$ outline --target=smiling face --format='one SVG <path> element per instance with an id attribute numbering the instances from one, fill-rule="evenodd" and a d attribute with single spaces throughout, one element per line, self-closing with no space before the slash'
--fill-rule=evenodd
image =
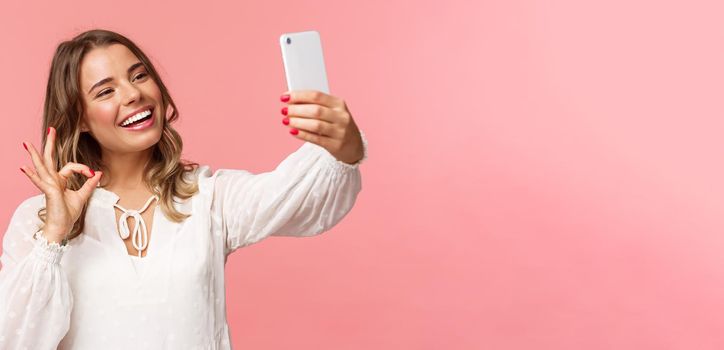
<path id="1" fill-rule="evenodd" d="M 88 52 L 83 58 L 80 65 L 80 87 L 85 111 L 81 123 L 81 131 L 90 133 L 101 146 L 104 153 L 109 152 L 121 154 L 148 150 L 160 140 L 164 121 L 163 116 L 162 95 L 158 86 L 148 73 L 142 62 L 125 46 L 120 44 L 112 44 L 105 47 L 97 47 Z M 131 116 L 142 117 L 149 113 L 137 114 L 149 110 L 151 111 L 150 118 L 154 125 L 143 127 L 148 121 L 138 126 L 122 127 L 122 123 Z"/>

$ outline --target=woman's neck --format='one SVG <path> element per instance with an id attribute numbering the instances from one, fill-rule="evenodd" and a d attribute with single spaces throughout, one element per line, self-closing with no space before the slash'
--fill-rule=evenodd
<path id="1" fill-rule="evenodd" d="M 102 182 L 101 186 L 109 190 L 116 192 L 115 190 L 122 192 L 137 191 L 148 191 L 144 182 L 144 171 L 147 164 L 151 158 L 151 149 L 140 152 L 120 154 L 109 152 L 104 152 L 103 157 L 103 163 L 106 167 L 103 178 L 108 182 Z"/>

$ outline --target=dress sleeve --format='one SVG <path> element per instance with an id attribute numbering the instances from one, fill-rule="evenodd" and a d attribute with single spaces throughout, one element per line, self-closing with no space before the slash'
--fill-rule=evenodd
<path id="1" fill-rule="evenodd" d="M 3 250 L 0 260 L 2 264 L 0 268 L 0 349 L 56 349 L 62 339 L 69 329 L 73 298 L 67 277 L 61 269 L 60 262 L 64 252 L 70 249 L 70 245 L 61 246 L 57 243 L 49 243 L 38 229 L 42 223 L 36 212 L 45 205 L 45 198 L 43 194 L 25 199 L 11 217 L 9 226 L 3 237 Z"/>
<path id="2" fill-rule="evenodd" d="M 364 150 L 364 157 L 353 165 L 336 160 L 325 148 L 307 141 L 298 149 L 283 160 L 273 171 L 256 174 L 243 170 L 220 169 L 216 171 L 211 209 L 225 242 L 225 254 L 227 255 L 240 248 L 257 242 L 269 236 L 312 236 L 326 231 L 335 225 L 351 210 L 362 187 L 359 165 L 367 158 L 367 141 L 363 132 L 361 133 Z"/>

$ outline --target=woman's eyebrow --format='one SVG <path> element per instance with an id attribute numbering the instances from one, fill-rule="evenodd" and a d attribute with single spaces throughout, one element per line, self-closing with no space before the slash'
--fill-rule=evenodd
<path id="1" fill-rule="evenodd" d="M 95 88 L 113 80 L 113 78 L 112 77 L 108 77 L 101 80 L 95 84 L 89 89 L 88 94 L 90 94 Z M 128 68 L 127 73 L 129 74 L 135 69 L 138 67 L 143 65 L 143 63 L 141 62 L 137 62 L 132 65 Z"/>

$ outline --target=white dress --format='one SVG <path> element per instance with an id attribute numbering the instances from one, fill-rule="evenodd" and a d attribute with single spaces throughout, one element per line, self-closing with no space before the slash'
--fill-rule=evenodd
<path id="1" fill-rule="evenodd" d="M 113 192 L 97 187 L 89 199 L 84 232 L 64 246 L 49 243 L 37 230 L 41 222 L 36 213 L 45 203 L 44 193 L 24 200 L 15 210 L 3 239 L 2 267 L 0 271 L 0 349 L 94 349 L 232 349 L 226 317 L 224 266 L 229 254 L 240 248 L 257 242 L 269 236 L 314 236 L 332 228 L 351 210 L 362 187 L 359 164 L 367 158 L 367 142 L 362 133 L 365 150 L 365 157 L 354 165 L 340 162 L 321 146 L 307 142 L 283 160 L 273 171 L 256 174 L 243 170 L 221 169 L 214 172 L 205 164 L 192 174 L 198 178 L 200 192 L 182 203 L 177 197 L 176 209 L 193 215 L 181 223 L 169 221 L 158 206 L 154 207 L 153 225 L 146 256 L 142 258 L 130 256 L 118 232 L 114 204 L 120 199 Z"/>

